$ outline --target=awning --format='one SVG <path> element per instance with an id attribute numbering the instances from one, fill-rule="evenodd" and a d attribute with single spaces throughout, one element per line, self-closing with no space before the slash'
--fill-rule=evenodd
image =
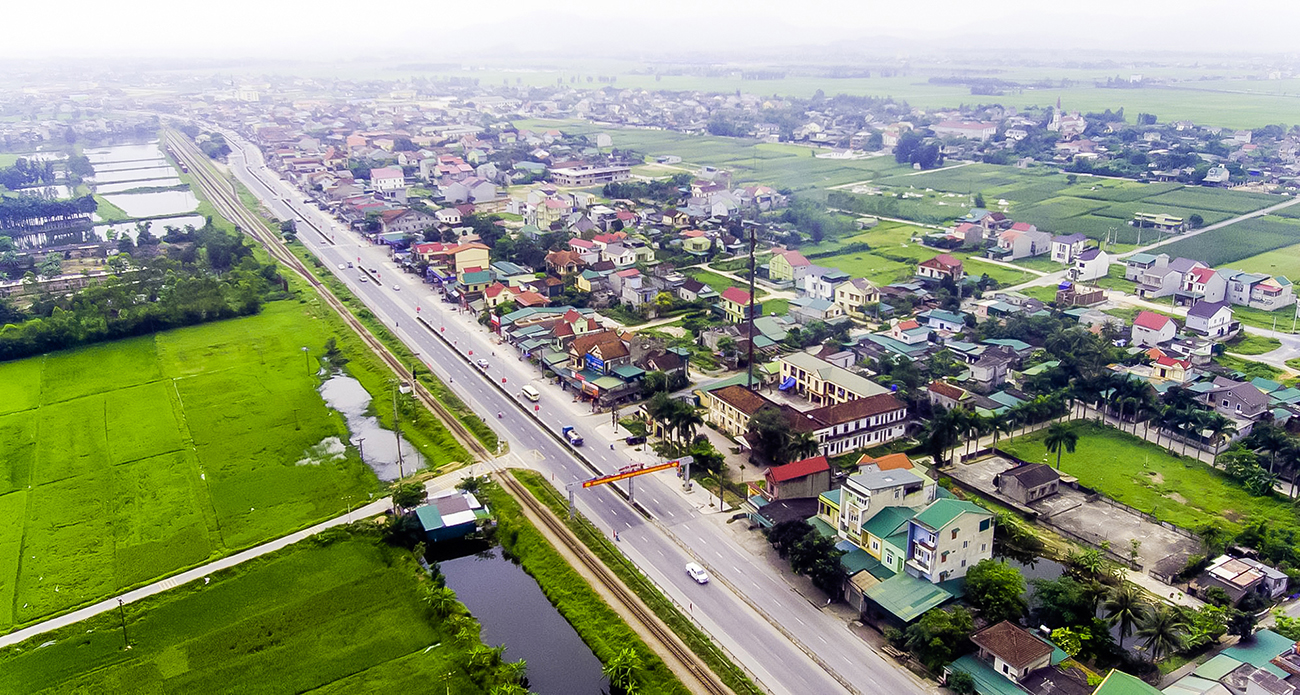
<path id="1" fill-rule="evenodd" d="M 797 380 L 793 377 L 788 377 L 779 385 L 779 390 L 786 391 L 792 388 L 797 384 Z"/>

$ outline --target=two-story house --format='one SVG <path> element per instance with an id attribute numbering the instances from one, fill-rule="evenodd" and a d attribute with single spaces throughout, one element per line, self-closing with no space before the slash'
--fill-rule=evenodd
<path id="1" fill-rule="evenodd" d="M 964 276 L 963 264 L 960 260 L 949 254 L 941 254 L 919 264 L 916 274 L 920 278 L 937 281 L 950 280 L 955 283 L 960 283 Z"/>
<path id="2" fill-rule="evenodd" d="M 1233 304 L 1271 311 L 1291 305 L 1296 302 L 1293 285 L 1285 276 L 1271 277 L 1263 274 L 1247 273 L 1231 270 L 1225 270 L 1227 285 L 1227 299 Z"/>
<path id="3" fill-rule="evenodd" d="M 799 281 L 805 276 L 812 264 L 802 254 L 795 250 L 776 249 L 768 265 L 768 274 L 770 279 L 777 282 L 788 281 Z"/>
<path id="4" fill-rule="evenodd" d="M 880 294 L 875 285 L 865 278 L 853 278 L 839 284 L 834 289 L 834 302 L 849 316 L 860 318 L 864 317 L 863 306 L 873 304 L 880 302 Z"/>
<path id="5" fill-rule="evenodd" d="M 932 330 L 928 325 L 923 326 L 913 318 L 895 322 L 885 336 L 907 345 L 917 345 L 928 341 Z"/>
<path id="6" fill-rule="evenodd" d="M 1086 235 L 1079 233 L 1065 235 L 1059 235 L 1052 238 L 1051 243 L 1051 260 L 1067 265 L 1072 264 L 1076 256 L 1084 251 L 1087 240 Z"/>
<path id="7" fill-rule="evenodd" d="M 946 498 L 937 500 L 909 519 L 906 571 L 912 576 L 934 583 L 964 577 L 969 567 L 980 561 L 991 557 L 994 531 L 994 518 L 992 513 L 968 501 Z"/>
<path id="8" fill-rule="evenodd" d="M 1134 282 L 1139 282 L 1145 272 L 1169 265 L 1169 258 L 1167 254 L 1136 253 L 1125 260 L 1125 279 Z"/>
<path id="9" fill-rule="evenodd" d="M 790 408 L 785 411 L 795 432 L 809 432 L 818 443 L 822 455 L 835 456 L 861 448 L 879 446 L 904 437 L 907 425 L 907 407 L 889 392 L 823 406 L 801 413 Z"/>
<path id="10" fill-rule="evenodd" d="M 1012 228 L 998 233 L 997 248 L 1001 250 L 1000 259 L 1010 261 L 1046 254 L 1050 251 L 1052 236 L 1046 232 L 1038 231 L 1036 227 L 1023 223 L 1015 223 Z"/>
<path id="11" fill-rule="evenodd" d="M 836 269 L 811 265 L 801 280 L 801 289 L 807 296 L 830 301 L 836 301 L 836 290 L 838 286 L 850 280 L 851 276 L 846 272 Z"/>
<path id="12" fill-rule="evenodd" d="M 882 551 L 882 542 L 900 528 L 915 511 L 935 501 L 937 492 L 934 481 L 912 470 L 896 469 L 895 470 L 862 472 L 845 479 L 841 486 L 837 532 L 839 536 L 852 542 L 879 559 Z M 892 508 L 900 508 L 906 512 L 888 529 L 877 527 L 874 539 L 865 534 L 863 526 L 883 511 Z M 898 550 L 898 564 L 905 560 L 906 547 L 904 543 Z"/>
<path id="13" fill-rule="evenodd" d="M 1199 301 L 1190 308 L 1186 316 L 1186 328 L 1211 338 L 1223 338 L 1234 332 L 1233 311 L 1228 302 L 1221 301 Z"/>
<path id="14" fill-rule="evenodd" d="M 1074 267 L 1069 269 L 1069 275 L 1075 282 L 1085 282 L 1094 281 L 1107 275 L 1109 271 L 1110 261 L 1109 254 L 1098 248 L 1088 248 L 1074 257 Z"/>
<path id="15" fill-rule="evenodd" d="M 1138 284 L 1135 290 L 1139 297 L 1146 299 L 1150 299 L 1168 296 L 1177 292 L 1183 287 L 1187 274 L 1196 269 L 1207 267 L 1204 263 L 1190 259 L 1179 257 L 1162 266 L 1156 265 L 1142 273 L 1138 280 Z"/>
<path id="16" fill-rule="evenodd" d="M 805 498 L 817 497 L 831 489 L 832 477 L 830 465 L 825 455 L 768 468 L 764 473 L 763 495 L 769 500 Z"/>
<path id="17" fill-rule="evenodd" d="M 1192 268 L 1184 277 L 1182 286 L 1176 294 L 1176 300 L 1181 303 L 1220 302 L 1225 301 L 1228 287 L 1227 274 L 1207 267 Z"/>
<path id="18" fill-rule="evenodd" d="M 1144 347 L 1154 347 L 1172 340 L 1177 332 L 1177 325 L 1167 316 L 1143 310 L 1135 317 L 1131 332 L 1132 345 Z"/>
<path id="19" fill-rule="evenodd" d="M 388 194 L 405 188 L 405 177 L 401 169 L 392 167 L 370 169 L 370 179 L 373 190 L 382 194 Z"/>
<path id="20" fill-rule="evenodd" d="M 726 319 L 733 323 L 741 323 L 749 320 L 751 308 L 751 295 L 738 287 L 729 287 L 722 292 L 719 297 L 720 301 L 718 306 Z M 753 309 L 755 318 L 762 315 L 761 303 L 754 302 Z"/>

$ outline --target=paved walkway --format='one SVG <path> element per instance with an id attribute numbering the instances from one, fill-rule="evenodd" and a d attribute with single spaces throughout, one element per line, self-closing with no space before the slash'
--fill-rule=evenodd
<path id="1" fill-rule="evenodd" d="M 77 623 L 97 615 L 116 609 L 121 605 L 130 604 L 185 584 L 209 577 L 212 573 L 227 569 L 279 550 L 317 534 L 327 529 L 384 513 L 392 507 L 392 499 L 386 497 L 352 510 L 346 514 L 299 531 L 125 593 L 10 633 L 0 637 L 0 648 L 15 645 L 38 635 Z M 460 478 L 471 474 L 471 469 L 462 468 L 426 482 L 426 489 L 431 493 L 451 488 Z"/>

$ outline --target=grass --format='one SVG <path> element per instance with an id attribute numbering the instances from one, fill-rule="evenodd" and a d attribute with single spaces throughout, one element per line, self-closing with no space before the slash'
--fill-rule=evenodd
<path id="1" fill-rule="evenodd" d="M 763 314 L 768 316 L 777 315 L 787 315 L 789 308 L 789 300 L 781 298 L 764 301 L 762 305 Z"/>
<path id="2" fill-rule="evenodd" d="M 641 657 L 644 667 L 640 680 L 643 691 L 649 693 L 690 693 L 689 689 L 677 679 L 668 667 L 641 639 L 637 634 L 565 560 L 523 515 L 520 503 L 496 484 L 487 487 L 487 498 L 498 519 L 498 537 L 504 549 L 535 579 L 545 595 L 565 618 L 602 663 L 606 663 L 621 650 L 629 647 L 635 649 Z"/>
<path id="3" fill-rule="evenodd" d="M 1244 258 L 1233 262 L 1233 268 L 1249 272 L 1254 272 L 1285 276 L 1289 279 L 1293 278 L 1300 279 L 1300 243 L 1275 249 Z"/>
<path id="4" fill-rule="evenodd" d="M 134 219 L 123 210 L 109 201 L 101 195 L 95 194 L 94 198 L 97 204 L 96 212 L 103 221 L 107 223 L 113 223 L 129 221 Z"/>
<path id="5" fill-rule="evenodd" d="M 477 640 L 455 640 L 447 622 L 432 618 L 422 603 L 422 585 L 429 581 L 407 552 L 390 548 L 358 531 L 329 543 L 305 542 L 211 576 L 211 583 L 195 582 L 45 635 L 0 653 L 0 692 L 44 694 L 80 692 L 146 693 L 173 692 L 321 693 L 427 691 L 450 673 L 448 686 L 453 692 L 482 693 L 464 667 Z M 123 651 L 122 616 L 133 648 Z"/>
<path id="6" fill-rule="evenodd" d="M 592 523 L 579 513 L 571 520 L 567 514 L 567 503 L 560 495 L 540 474 L 530 471 L 516 470 L 511 473 L 539 500 L 546 504 L 592 552 L 651 608 L 683 641 L 695 654 L 705 661 L 733 692 L 743 695 L 761 692 L 729 658 L 634 566 Z"/>
<path id="7" fill-rule="evenodd" d="M 331 313 L 316 302 L 279 301 L 266 304 L 261 314 L 0 364 L 0 396 L 13 396 L 0 411 L 0 504 L 11 513 L 0 543 L 0 597 L 0 628 L 29 623 L 344 513 L 349 502 L 382 490 L 379 482 L 350 446 L 341 460 L 315 461 L 306 452 L 327 438 L 349 439 L 342 416 L 328 408 L 318 392 L 317 360 L 330 336 L 351 359 L 346 369 L 372 393 L 385 394 L 387 371 Z M 433 467 L 469 460 L 468 454 L 434 421 L 403 428 Z"/>
<path id="8" fill-rule="evenodd" d="M 1275 338 L 1254 335 L 1243 332 L 1226 344 L 1227 351 L 1238 354 L 1247 355 L 1259 355 L 1267 353 L 1281 347 L 1281 341 Z"/>
<path id="9" fill-rule="evenodd" d="M 914 271 L 914 264 L 895 260 L 870 252 L 855 252 L 820 258 L 814 261 L 819 265 L 840 269 L 854 277 L 866 278 L 879 286 L 911 278 Z"/>
<path id="10" fill-rule="evenodd" d="M 728 288 L 737 287 L 748 292 L 748 283 L 735 280 L 730 278 L 710 271 L 697 268 L 689 268 L 682 271 L 685 275 L 704 283 L 720 294 Z M 755 287 L 756 298 L 761 300 L 765 293 L 761 288 Z"/>
<path id="11" fill-rule="evenodd" d="M 1297 528 L 1293 506 L 1276 498 L 1252 496 L 1219 471 L 1200 461 L 1171 453 L 1164 448 L 1109 427 L 1089 423 L 1075 425 L 1079 438 L 1075 453 L 1064 453 L 1061 460 L 1061 471 L 1077 477 L 1082 485 L 1180 527 L 1193 530 L 1206 523 L 1225 519 L 1235 531 L 1246 521 L 1263 520 L 1283 528 Z M 1049 455 L 1043 442 L 1046 433 L 1044 429 L 1005 444 L 1004 448 L 1017 457 L 1029 461 L 1055 460 L 1055 454 Z"/>
<path id="12" fill-rule="evenodd" d="M 1300 220 L 1271 215 L 1249 219 L 1190 238 L 1179 240 L 1160 248 L 1159 252 L 1168 253 L 1171 258 L 1181 256 L 1198 259 L 1213 267 L 1230 264 L 1300 243 Z"/>
<path id="13" fill-rule="evenodd" d="M 1234 305 L 1232 306 L 1234 319 L 1246 325 L 1268 329 L 1286 333 L 1294 333 L 1295 320 L 1297 308 L 1293 305 L 1272 312 L 1254 308 Z"/>
<path id="14" fill-rule="evenodd" d="M 1045 303 L 1053 302 L 1056 298 L 1057 288 L 1055 284 L 1048 284 L 1050 285 L 1037 286 L 1020 289 L 1017 292 L 1031 298 L 1037 299 Z"/>
<path id="15" fill-rule="evenodd" d="M 1283 371 L 1279 368 L 1263 363 L 1240 358 L 1224 354 L 1214 358 L 1220 365 L 1244 375 L 1246 379 L 1260 378 L 1278 381 L 1283 375 Z"/>

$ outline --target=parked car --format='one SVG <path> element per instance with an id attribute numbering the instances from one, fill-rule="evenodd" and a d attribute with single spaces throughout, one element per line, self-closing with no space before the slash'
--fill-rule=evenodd
<path id="1" fill-rule="evenodd" d="M 625 443 L 630 446 L 643 444 L 646 440 L 646 436 L 641 436 L 633 435 L 625 438 Z"/>
<path id="2" fill-rule="evenodd" d="M 564 426 L 562 429 L 562 434 L 567 441 L 572 445 L 576 447 L 583 445 L 583 439 L 572 426 Z"/>
<path id="3" fill-rule="evenodd" d="M 360 274 L 358 278 L 359 282 L 364 283 L 368 282 L 367 278 L 364 274 Z"/>
<path id="4" fill-rule="evenodd" d="M 698 584 L 706 584 L 710 581 L 707 571 L 699 564 L 695 562 L 686 563 L 685 569 L 687 574 Z"/>

